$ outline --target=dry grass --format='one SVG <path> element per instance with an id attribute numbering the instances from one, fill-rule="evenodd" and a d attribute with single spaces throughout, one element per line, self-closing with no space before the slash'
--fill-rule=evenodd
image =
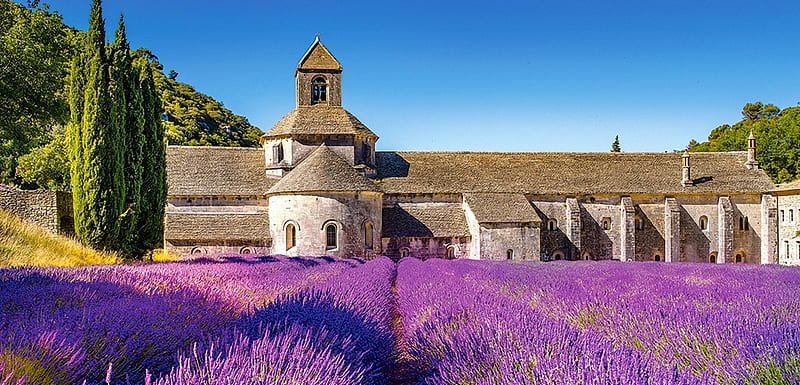
<path id="1" fill-rule="evenodd" d="M 0 266 L 58 266 L 71 267 L 98 264 L 110 264 L 122 262 L 116 254 L 101 252 L 85 247 L 76 241 L 65 237 L 52 234 L 37 226 L 23 222 L 17 218 L 0 209 Z"/>

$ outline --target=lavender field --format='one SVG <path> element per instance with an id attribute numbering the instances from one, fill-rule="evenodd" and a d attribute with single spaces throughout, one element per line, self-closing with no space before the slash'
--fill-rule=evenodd
<path id="1" fill-rule="evenodd" d="M 173 263 L 65 268 L 17 268 L 0 270 L 0 385 L 45 384 L 391 384 L 800 384 L 800 270 L 788 267 L 735 265 L 589 262 L 523 263 L 403 259 L 399 264 L 383 257 L 370 261 L 275 257 L 222 256 Z"/>

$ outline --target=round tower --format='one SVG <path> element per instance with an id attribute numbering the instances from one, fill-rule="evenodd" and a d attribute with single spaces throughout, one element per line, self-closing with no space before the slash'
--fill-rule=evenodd
<path id="1" fill-rule="evenodd" d="M 272 239 L 273 253 L 298 256 L 372 257 L 381 253 L 382 204 L 383 194 L 373 181 L 358 173 L 351 164 L 327 146 L 322 144 L 268 190 L 270 232 Z"/>

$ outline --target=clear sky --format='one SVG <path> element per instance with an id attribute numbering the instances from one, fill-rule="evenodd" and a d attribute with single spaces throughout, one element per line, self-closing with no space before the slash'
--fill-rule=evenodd
<path id="1" fill-rule="evenodd" d="M 378 150 L 608 151 L 614 135 L 619 134 L 623 151 L 660 151 L 684 148 L 689 139 L 703 140 L 714 126 L 738 121 L 744 103 L 758 100 L 786 107 L 800 103 L 800 44 L 800 1 L 683 0 L 569 1 L 341 1 L 105 0 L 105 12 L 111 37 L 120 11 L 125 13 L 131 45 L 151 48 L 168 70 L 175 69 L 182 80 L 209 94 L 265 131 L 294 106 L 293 70 L 318 31 L 324 43 L 343 64 L 343 105 L 379 135 Z M 49 0 L 50 7 L 61 13 L 67 23 L 85 30 L 91 0 Z"/>

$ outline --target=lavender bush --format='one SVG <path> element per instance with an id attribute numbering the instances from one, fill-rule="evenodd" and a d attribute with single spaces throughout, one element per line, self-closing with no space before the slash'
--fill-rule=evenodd
<path id="1" fill-rule="evenodd" d="M 384 257 L 371 261 L 228 255 L 174 263 L 66 268 L 17 268 L 0 270 L 0 385 L 59 384 L 115 385 L 288 384 L 454 384 L 486 385 L 493 384 L 800 384 L 800 270 L 792 267 L 735 265 L 589 262 L 524 263 L 403 259 L 398 265 Z"/>

